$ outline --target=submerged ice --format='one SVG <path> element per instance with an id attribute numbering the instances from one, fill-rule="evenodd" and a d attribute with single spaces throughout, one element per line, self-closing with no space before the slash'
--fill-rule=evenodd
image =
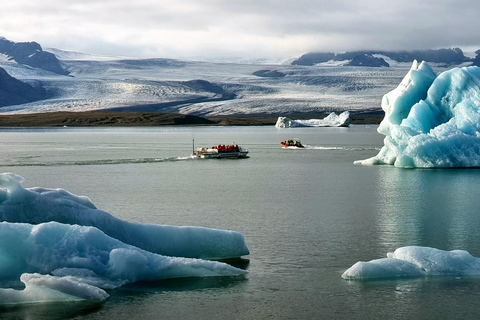
<path id="1" fill-rule="evenodd" d="M 303 127 L 344 127 L 349 126 L 350 122 L 350 115 L 349 111 L 345 111 L 338 115 L 333 112 L 323 119 L 296 120 L 293 120 L 287 117 L 280 117 L 278 118 L 275 126 L 278 128 Z"/>
<path id="2" fill-rule="evenodd" d="M 480 167 L 480 67 L 470 67 L 456 68 L 443 72 L 437 76 L 428 64 L 424 62 L 420 63 L 414 62 L 410 70 L 397 88 L 385 95 L 382 100 L 382 108 L 385 112 L 385 116 L 377 131 L 386 136 L 384 140 L 384 146 L 376 156 L 372 158 L 354 162 L 358 164 L 388 164 L 400 167 Z"/>
<path id="3" fill-rule="evenodd" d="M 342 278 L 347 279 L 366 280 L 379 279 L 403 278 L 429 276 L 480 276 L 480 258 L 473 257 L 467 251 L 461 250 L 446 251 L 429 247 L 410 246 L 398 248 L 392 253 L 388 253 L 386 258 L 377 259 L 366 262 L 360 261 L 356 263 L 342 274 Z"/>
<path id="4" fill-rule="evenodd" d="M 54 301 L 70 301 L 81 300 L 102 301 L 109 296 L 103 289 L 112 289 L 128 283 L 179 277 L 231 276 L 244 275 L 245 271 L 220 262 L 204 260 L 198 258 L 217 259 L 239 257 L 249 253 L 241 234 L 231 231 L 194 227 L 181 227 L 133 224 L 117 219 L 105 212 L 97 209 L 87 197 L 76 196 L 62 189 L 26 188 L 21 187 L 22 177 L 9 173 L 0 174 L 0 219 L 5 222 L 0 222 L 0 287 L 11 287 L 0 290 L 0 304 L 9 304 Z"/>

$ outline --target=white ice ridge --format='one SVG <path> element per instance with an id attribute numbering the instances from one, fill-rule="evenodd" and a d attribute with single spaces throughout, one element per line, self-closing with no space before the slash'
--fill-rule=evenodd
<path id="1" fill-rule="evenodd" d="M 118 219 L 103 211 L 97 209 L 87 197 L 73 195 L 66 190 L 37 188 L 26 189 L 21 186 L 24 178 L 11 173 L 2 173 L 0 177 L 0 222 L 0 261 L 0 304 L 36 303 L 40 302 L 88 300 L 98 302 L 105 300 L 109 296 L 103 289 L 113 289 L 128 283 L 181 277 L 240 276 L 247 272 L 224 263 L 193 258 L 224 258 L 239 257 L 248 253 L 243 236 L 237 232 L 196 227 L 181 227 L 133 224 Z"/>
<path id="2" fill-rule="evenodd" d="M 389 164 L 398 167 L 480 167 L 480 68 L 475 66 L 451 69 L 442 73 L 437 76 L 427 63 L 414 61 L 412 67 L 398 87 L 384 96 L 382 102 L 382 107 L 385 112 L 385 117 L 378 128 L 378 132 L 385 135 L 384 146 L 376 156 L 372 158 L 354 162 L 358 164 Z"/>
<path id="3" fill-rule="evenodd" d="M 345 111 L 338 115 L 333 112 L 323 119 L 298 120 L 293 120 L 289 118 L 285 117 L 278 117 L 275 127 L 279 128 L 300 127 L 344 127 L 349 126 L 350 122 L 350 115 L 349 111 Z"/>
<path id="4" fill-rule="evenodd" d="M 199 227 L 184 227 L 161 225 L 131 223 L 118 219 L 106 212 L 98 209 L 87 197 L 75 195 L 63 189 L 30 188 L 26 189 L 20 186 L 24 179 L 17 175 L 10 173 L 2 173 L 0 177 L 0 221 L 36 224 L 52 221 L 73 225 L 93 226 L 99 229 L 109 236 L 123 242 L 148 251 L 169 256 L 208 259 L 218 259 L 237 258 L 249 254 L 243 235 L 238 232 Z"/>
<path id="5" fill-rule="evenodd" d="M 467 251 L 461 250 L 445 251 L 429 247 L 411 246 L 397 248 L 393 253 L 388 253 L 386 258 L 378 259 L 367 262 L 360 261 L 356 263 L 342 274 L 342 278 L 347 279 L 365 280 L 378 279 L 407 278 L 412 277 L 435 276 L 476 277 L 480 276 L 480 258 L 473 257 Z"/>
<path id="6" fill-rule="evenodd" d="M 12 288 L 0 289 L 0 304 L 10 304 L 57 301 L 87 300 L 100 302 L 109 296 L 103 289 L 112 289 L 128 283 L 172 278 L 205 276 L 236 276 L 246 274 L 246 271 L 219 262 L 188 258 L 167 257 L 140 249 L 108 236 L 95 227 L 63 224 L 56 222 L 36 224 L 1 222 L 0 227 L 0 280 L 3 288 L 6 283 L 12 284 L 20 279 L 25 285 L 25 289 L 17 290 Z"/>
<path id="7" fill-rule="evenodd" d="M 4 289 L 0 289 L 0 305 L 13 305 L 29 303 L 39 303 L 65 301 L 77 301 L 86 300 L 100 302 L 110 297 L 105 291 L 97 287 L 66 277 L 58 277 L 46 275 L 24 273 L 20 279 L 25 284 L 25 289 L 21 290 L 10 288 Z"/>

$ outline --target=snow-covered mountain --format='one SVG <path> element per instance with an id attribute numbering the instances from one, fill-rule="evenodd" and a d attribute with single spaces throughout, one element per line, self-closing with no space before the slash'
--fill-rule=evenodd
<path id="1" fill-rule="evenodd" d="M 465 55 L 460 48 L 444 49 L 428 50 L 402 51 L 375 51 L 371 50 L 344 52 L 345 53 L 317 52 L 307 53 L 296 59 L 291 63 L 294 65 L 301 65 L 308 66 L 335 61 L 341 61 L 344 65 L 353 66 L 367 66 L 371 67 L 390 66 L 388 60 L 394 61 L 394 64 L 403 63 L 411 64 L 413 60 L 422 61 L 427 61 L 430 63 L 448 66 L 457 65 L 468 62 L 473 62 L 473 59 Z"/>
<path id="2" fill-rule="evenodd" d="M 62 67 L 59 61 L 54 54 L 44 51 L 38 42 L 17 42 L 10 41 L 3 37 L 0 37 L 0 54 L 4 55 L 9 60 L 15 61 L 20 64 L 53 72 L 59 74 L 64 75 L 68 74 Z"/>
<path id="3" fill-rule="evenodd" d="M 202 116 L 247 115 L 271 114 L 275 116 L 304 113 L 318 113 L 336 111 L 380 110 L 380 103 L 383 95 L 394 88 L 408 71 L 411 64 L 399 64 L 387 68 L 349 67 L 332 65 L 312 66 L 258 62 L 227 63 L 165 59 L 131 59 L 119 57 L 104 57 L 55 49 L 48 49 L 58 60 L 65 74 L 23 64 L 4 56 L 0 60 L 0 66 L 10 75 L 24 82 L 43 87 L 47 98 L 33 102 L 1 107 L 0 113 L 29 113 L 59 111 L 82 111 L 106 109 L 112 110 L 177 112 Z"/>

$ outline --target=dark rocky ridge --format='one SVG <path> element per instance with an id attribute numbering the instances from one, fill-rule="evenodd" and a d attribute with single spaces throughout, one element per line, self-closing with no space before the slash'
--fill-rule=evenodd
<path id="1" fill-rule="evenodd" d="M 424 61 L 435 63 L 442 63 L 448 66 L 471 61 L 473 60 L 465 56 L 460 48 L 454 48 L 452 49 L 424 50 L 410 51 L 376 51 L 372 50 L 356 51 L 341 53 L 322 52 L 312 53 L 307 53 L 292 62 L 292 65 L 300 65 L 309 66 L 325 62 L 332 60 L 336 61 L 353 60 L 361 56 L 371 56 L 377 54 L 386 56 L 396 61 L 411 63 L 413 60 Z M 371 65 L 362 65 L 365 66 L 377 66 L 378 61 L 370 60 L 373 64 Z"/>
<path id="2" fill-rule="evenodd" d="M 367 54 L 362 54 L 364 55 L 358 55 L 353 58 L 350 62 L 345 65 L 350 66 L 360 66 L 379 67 L 389 67 L 389 65 L 383 58 L 375 57 L 371 55 Z"/>
<path id="3" fill-rule="evenodd" d="M 117 112 L 90 111 L 86 112 L 59 112 L 28 114 L 22 114 L 0 115 L 0 127 L 52 127 L 75 126 L 83 127 L 92 126 L 124 126 L 180 126 L 185 125 L 190 126 L 213 125 L 226 126 L 230 125 L 243 126 L 275 125 L 279 115 L 266 114 L 246 115 L 229 116 L 206 118 L 196 116 L 173 113 L 151 112 Z M 365 112 L 351 112 L 351 124 L 378 124 L 384 118 L 384 111 L 367 111 Z M 294 114 L 281 114 L 294 119 L 321 119 L 329 115 L 327 113 L 298 113 Z"/>
<path id="4" fill-rule="evenodd" d="M 24 114 L 0 115 L 0 127 L 41 127 L 76 126 L 86 127 L 89 126 L 151 126 L 174 125 L 210 125 L 215 124 L 215 122 L 204 118 L 190 115 L 167 113 L 129 112 L 122 112 L 118 113 L 114 112 L 90 111 L 86 112 L 56 112 L 46 113 Z"/>
<path id="5" fill-rule="evenodd" d="M 473 60 L 473 65 L 478 66 L 480 67 L 480 50 L 477 50 L 476 52 L 475 50 L 476 56 Z"/>
<path id="6" fill-rule="evenodd" d="M 44 88 L 40 87 L 34 87 L 15 78 L 10 76 L 3 68 L 0 68 L 0 107 L 5 106 L 28 103 L 31 102 L 44 99 L 46 98 L 46 92 Z"/>
<path id="7" fill-rule="evenodd" d="M 0 38 L 0 53 L 4 54 L 10 57 L 18 63 L 41 69 L 63 75 L 68 75 L 67 71 L 63 69 L 59 61 L 54 54 L 42 50 L 42 47 L 37 42 L 18 42 L 18 43 L 10 41 L 4 38 Z"/>

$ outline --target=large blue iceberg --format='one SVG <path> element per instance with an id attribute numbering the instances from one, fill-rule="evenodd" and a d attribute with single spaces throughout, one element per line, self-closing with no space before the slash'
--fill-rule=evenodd
<path id="1" fill-rule="evenodd" d="M 220 259 L 244 256 L 249 253 L 242 235 L 237 232 L 197 227 L 181 227 L 134 224 L 120 220 L 103 211 L 97 209 L 87 197 L 77 196 L 63 189 L 25 188 L 21 187 L 22 177 L 9 173 L 0 174 L 0 219 L 5 222 L 0 222 L 0 288 L 0 304 L 11 304 L 56 301 L 70 301 L 81 300 L 102 301 L 109 296 L 103 289 L 112 289 L 131 282 L 183 277 L 230 276 L 241 276 L 247 272 L 224 263 L 202 259 Z"/>
<path id="2" fill-rule="evenodd" d="M 427 63 L 414 61 L 410 70 L 397 88 L 385 95 L 382 100 L 382 108 L 385 112 L 385 116 L 377 131 L 385 136 L 384 145 L 378 154 L 372 158 L 354 162 L 358 164 L 387 164 L 407 168 L 419 167 L 423 168 L 448 167 L 480 167 L 480 68 L 475 66 L 452 69 L 437 75 Z"/>
<path id="3" fill-rule="evenodd" d="M 154 253 L 171 256 L 207 259 L 220 259 L 235 258 L 250 254 L 242 235 L 238 232 L 199 227 L 183 227 L 147 224 L 137 224 L 121 220 L 104 211 L 97 209 L 88 197 L 75 195 L 63 189 L 48 189 L 39 187 L 26 189 L 20 186 L 24 179 L 17 175 L 3 172 L 0 176 L 0 221 L 29 223 L 36 224 L 53 221 L 71 225 L 75 224 L 96 227 L 109 236 L 126 243 Z"/>

